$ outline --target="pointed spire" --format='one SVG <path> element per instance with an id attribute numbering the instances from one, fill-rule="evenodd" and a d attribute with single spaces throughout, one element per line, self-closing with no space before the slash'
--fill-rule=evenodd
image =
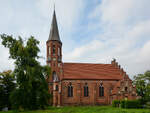
<path id="1" fill-rule="evenodd" d="M 61 42 L 60 38 L 59 37 L 59 32 L 57 24 L 56 14 L 55 13 L 55 8 L 54 11 L 52 21 L 50 32 L 49 36 L 48 41 L 51 40 L 53 40 Z"/>

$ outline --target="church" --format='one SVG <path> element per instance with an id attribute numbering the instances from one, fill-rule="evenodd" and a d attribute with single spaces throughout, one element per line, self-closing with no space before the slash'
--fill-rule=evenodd
<path id="1" fill-rule="evenodd" d="M 50 77 L 48 78 L 49 92 L 53 95 L 52 98 L 52 102 L 53 106 L 77 105 L 107 105 L 112 104 L 112 101 L 115 100 L 127 99 L 132 100 L 137 98 L 136 88 L 132 85 L 132 81 L 123 69 L 114 58 L 110 63 L 111 64 L 106 64 L 84 63 L 77 63 L 69 62 L 71 63 L 66 63 L 62 61 L 62 43 L 60 39 L 55 10 L 54 11 L 51 26 L 49 37 L 46 43 L 47 51 L 47 59 L 46 61 L 48 66 L 50 66 L 51 70 Z"/>

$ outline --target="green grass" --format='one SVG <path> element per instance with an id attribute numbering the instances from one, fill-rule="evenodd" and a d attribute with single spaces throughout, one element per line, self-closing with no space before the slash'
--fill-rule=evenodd
<path id="1" fill-rule="evenodd" d="M 60 108 L 54 107 L 50 107 L 46 110 L 42 110 L 30 111 L 26 111 L 20 113 L 150 113 L 150 109 L 128 109 L 114 108 L 110 106 L 88 106 L 74 107 L 69 106 L 67 107 L 58 107 Z M 1 113 L 14 113 L 13 111 L 9 111 L 7 112 L 0 112 Z"/>

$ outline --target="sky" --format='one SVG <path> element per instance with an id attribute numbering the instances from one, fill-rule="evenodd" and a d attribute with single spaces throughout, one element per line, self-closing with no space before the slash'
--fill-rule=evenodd
<path id="1" fill-rule="evenodd" d="M 149 3 L 150 5 L 150 0 L 0 0 L 0 34 L 4 33 L 16 37 L 20 36 L 26 41 L 31 35 L 41 42 L 39 46 L 40 50 L 39 54 L 42 58 L 38 60 L 42 65 L 46 65 L 46 42 L 48 38 L 50 30 L 51 22 L 54 9 L 54 1 L 60 37 L 63 44 L 62 48 L 63 50 L 63 62 L 71 62 L 106 63 L 110 63 L 114 57 L 117 61 L 132 79 L 134 75 L 150 70 L 150 10 Z M 9 50 L 3 47 L 0 40 L 0 72 L 6 70 L 14 68 L 14 61 L 11 59 L 9 59 Z"/>

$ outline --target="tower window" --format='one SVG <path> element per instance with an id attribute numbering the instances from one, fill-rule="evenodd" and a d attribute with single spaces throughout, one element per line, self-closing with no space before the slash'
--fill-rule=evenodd
<path id="1" fill-rule="evenodd" d="M 48 55 L 47 61 L 51 61 L 51 57 L 49 56 Z"/>
<path id="2" fill-rule="evenodd" d="M 58 56 L 60 56 L 60 48 L 58 46 Z"/>
<path id="3" fill-rule="evenodd" d="M 52 75 L 52 78 L 54 82 L 58 82 L 59 80 L 59 79 L 55 71 L 54 71 Z"/>
<path id="4" fill-rule="evenodd" d="M 84 97 L 88 97 L 89 94 L 87 82 L 84 87 Z"/>
<path id="5" fill-rule="evenodd" d="M 58 91 L 58 85 L 56 85 L 56 91 Z"/>
<path id="6" fill-rule="evenodd" d="M 49 45 L 49 55 L 51 55 L 51 47 Z"/>
<path id="7" fill-rule="evenodd" d="M 68 97 L 73 97 L 73 88 L 71 82 L 68 87 Z"/>
<path id="8" fill-rule="evenodd" d="M 99 86 L 99 96 L 102 97 L 104 96 L 104 88 L 102 84 Z"/>
<path id="9" fill-rule="evenodd" d="M 53 45 L 53 55 L 55 55 L 56 51 L 55 45 Z"/>

